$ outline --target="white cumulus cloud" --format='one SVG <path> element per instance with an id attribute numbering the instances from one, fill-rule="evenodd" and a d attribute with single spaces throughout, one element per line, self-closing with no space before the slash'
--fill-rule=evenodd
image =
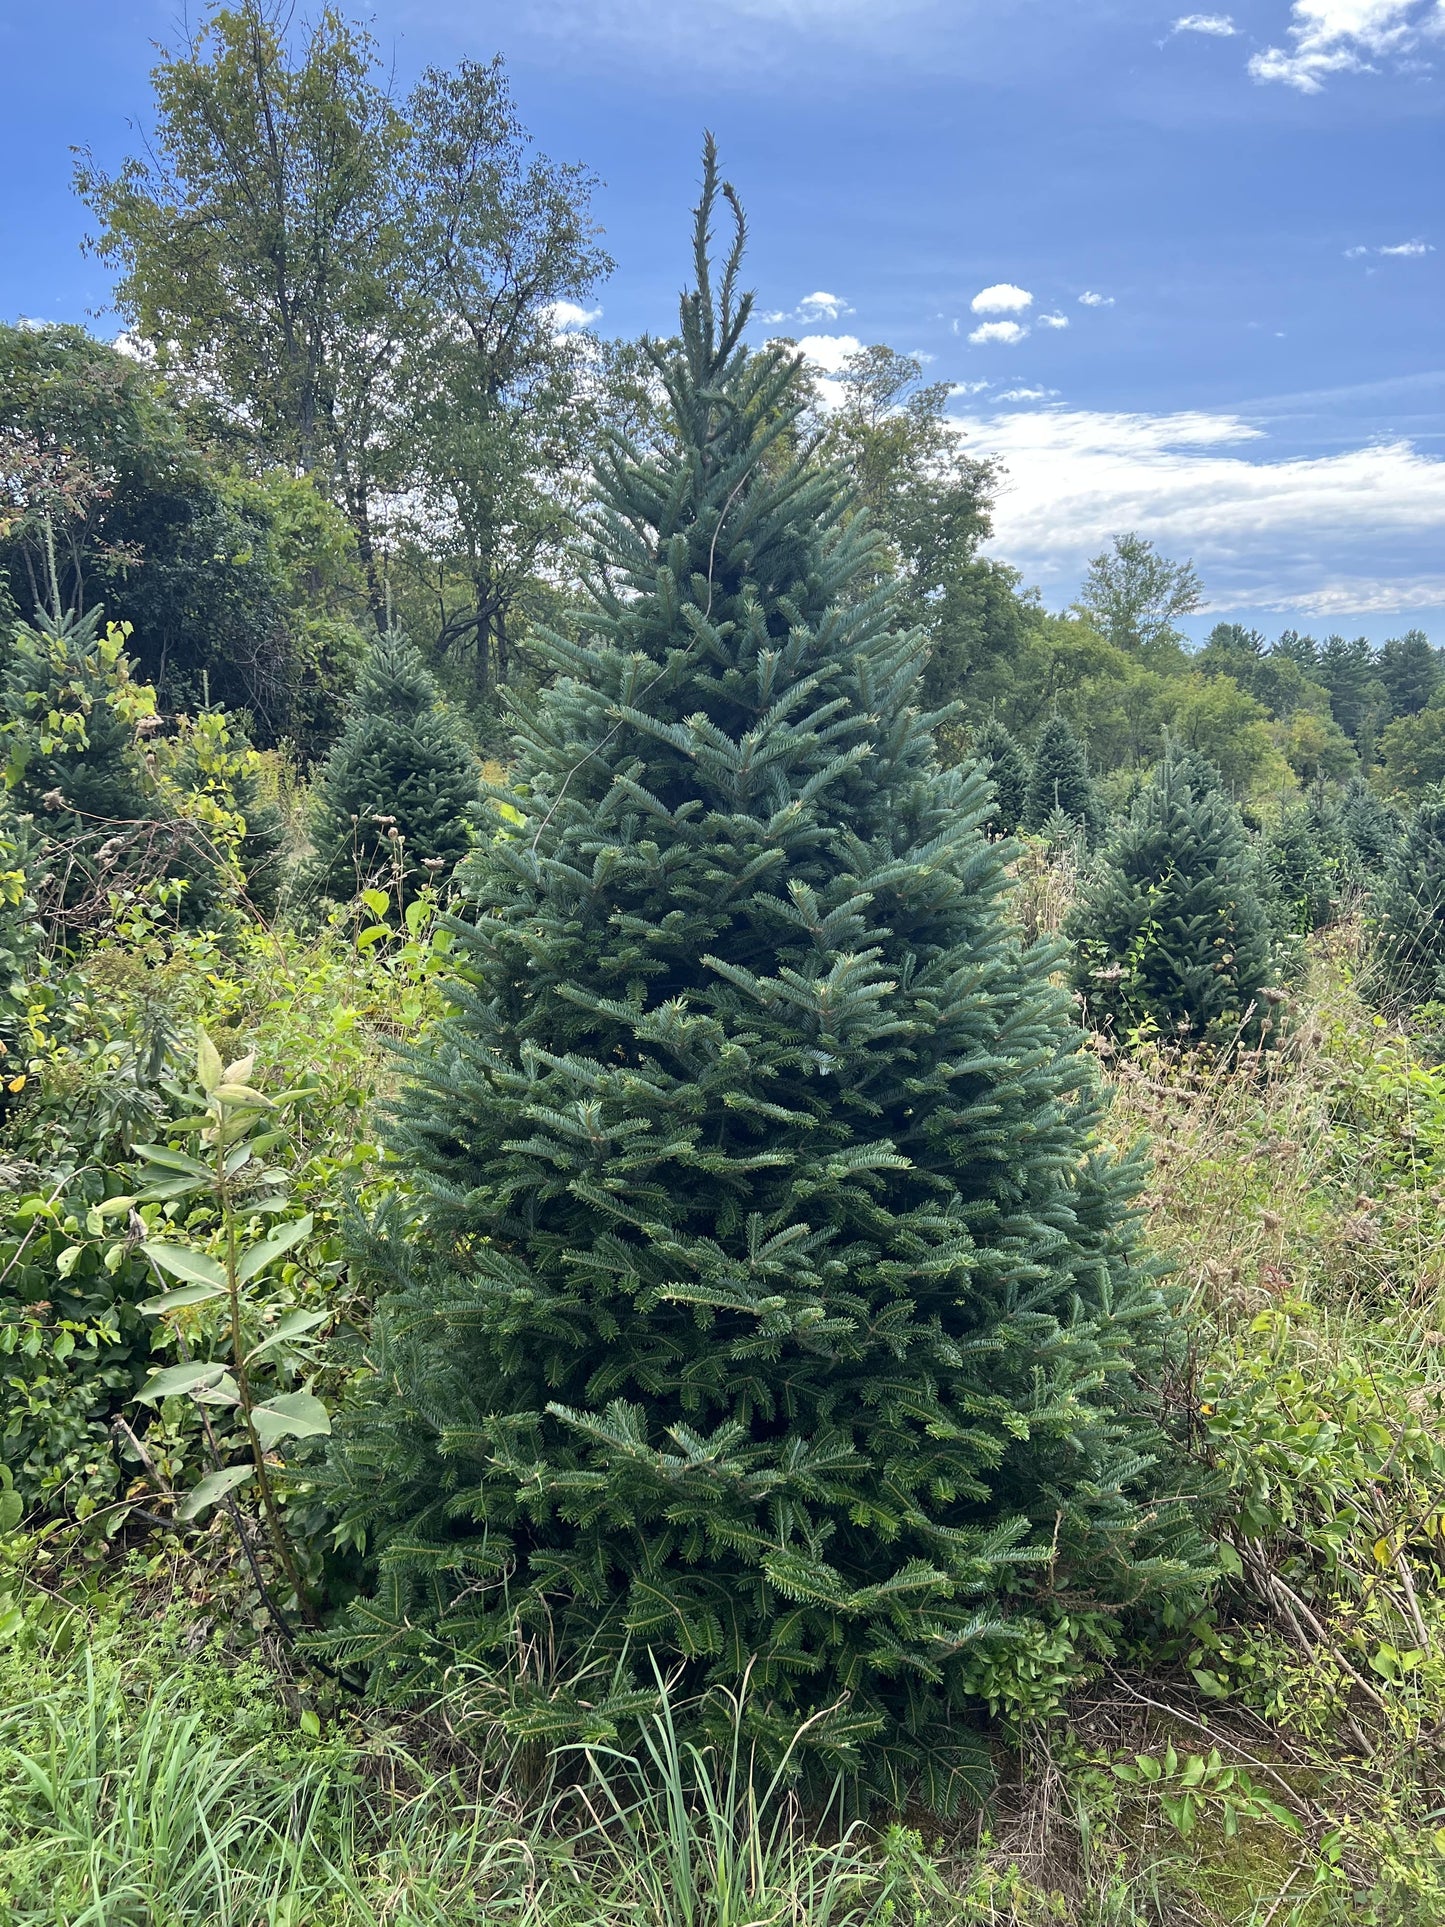
<path id="1" fill-rule="evenodd" d="M 1069 317 L 1061 313 L 1041 313 L 1037 318 L 1038 325 L 1056 330 L 1067 329 L 1070 325 Z"/>
<path id="2" fill-rule="evenodd" d="M 1019 313 L 1030 307 L 1033 301 L 1032 293 L 1011 283 L 999 283 L 987 287 L 974 296 L 970 305 L 973 312 L 982 314 L 997 313 Z"/>
<path id="3" fill-rule="evenodd" d="M 1233 37 L 1239 32 L 1230 16 L 1218 14 L 1192 13 L 1179 17 L 1174 22 L 1170 32 L 1175 34 L 1188 32 L 1217 37 Z"/>
<path id="4" fill-rule="evenodd" d="M 982 345 L 996 344 L 1009 345 L 1017 343 L 1027 335 L 1028 329 L 1014 320 L 984 323 L 970 332 L 968 339 L 971 343 Z"/>
<path id="5" fill-rule="evenodd" d="M 576 329 L 585 329 L 601 318 L 603 311 L 601 306 L 594 309 L 588 309 L 572 301 L 563 299 L 551 303 L 542 311 L 545 319 L 556 333 Z"/>
<path id="6" fill-rule="evenodd" d="M 853 312 L 852 306 L 841 297 L 826 291 L 816 291 L 801 298 L 797 310 L 797 318 L 810 322 L 825 320 L 836 321 L 844 315 Z"/>
<path id="7" fill-rule="evenodd" d="M 859 338 L 850 334 L 812 334 L 800 338 L 797 345 L 810 364 L 827 374 L 839 374 L 850 358 L 862 351 L 863 345 Z"/>
<path id="8" fill-rule="evenodd" d="M 1294 0 L 1288 47 L 1270 46 L 1252 56 L 1247 64 L 1250 75 L 1258 82 L 1278 82 L 1310 95 L 1321 91 L 1327 77 L 1340 74 L 1378 71 L 1377 61 L 1411 52 L 1426 35 L 1439 33 L 1445 24 L 1445 10 L 1438 0 Z"/>
<path id="9" fill-rule="evenodd" d="M 1209 592 L 1211 609 L 1291 609 L 1322 618 L 1445 606 L 1445 568 L 1440 559 L 1440 530 L 1445 527 L 1445 463 L 1404 439 L 1320 455 L 1271 456 L 1265 431 L 1238 415 L 1192 411 L 1159 416 L 1138 413 L 1026 408 L 957 418 L 971 452 L 1001 456 L 1006 472 L 990 547 L 1062 604 L 1075 592 L 1088 560 L 1120 529 L 1137 529 L 1171 555 L 1193 557 Z"/>
<path id="10" fill-rule="evenodd" d="M 1078 300 L 1080 304 L 1089 307 L 1101 307 L 1114 305 L 1115 298 L 1092 291 L 1085 291 L 1079 295 Z"/>

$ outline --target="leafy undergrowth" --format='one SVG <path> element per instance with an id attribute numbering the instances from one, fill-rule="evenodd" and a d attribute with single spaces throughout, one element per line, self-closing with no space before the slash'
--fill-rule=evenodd
<path id="1" fill-rule="evenodd" d="M 156 1286 L 104 1204 L 135 1185 L 139 1144 L 164 1132 L 190 1076 L 168 1042 L 204 1021 L 225 1055 L 256 1052 L 255 1083 L 298 1091 L 272 1154 L 285 1174 L 284 1224 L 309 1220 L 268 1289 L 284 1313 L 314 1304 L 362 1332 L 338 1226 L 347 1200 L 399 1181 L 370 1144 L 368 1110 L 392 1077 L 385 1039 L 413 1035 L 436 1007 L 431 939 L 417 928 L 359 950 L 349 932 L 184 939 L 148 955 L 145 936 L 101 948 L 31 1034 L 45 1102 L 21 1091 L 6 1126 L 12 1181 L 0 1267 L 29 1285 L 6 1313 L 4 1524 L 0 1608 L 0 1919 L 60 1923 L 622 1923 L 661 1927 L 956 1922 L 1192 1927 L 1429 1927 L 1445 1922 L 1445 1224 L 1445 1071 L 1355 998 L 1348 930 L 1322 943 L 1292 1004 L 1285 1046 L 1230 1065 L 1162 1055 L 1106 1058 L 1117 1140 L 1151 1137 L 1155 1166 L 1143 1210 L 1190 1296 L 1190 1354 L 1169 1394 L 1216 1482 L 1225 1575 L 1204 1613 L 1113 1626 L 1084 1673 L 1068 1641 L 1031 1648 L 997 1684 L 999 1790 L 986 1808 L 954 1824 L 799 1813 L 786 1784 L 760 1784 L 733 1750 L 692 1755 L 673 1738 L 665 1691 L 634 1755 L 606 1744 L 557 1756 L 504 1735 L 505 1681 L 468 1678 L 426 1715 L 378 1712 L 286 1650 L 234 1535 L 246 1507 L 186 1522 L 175 1498 L 205 1467 L 195 1415 L 176 1399 L 146 1420 L 125 1404 L 142 1456 L 96 1416 L 139 1387 L 173 1340 L 136 1308 Z M 137 1201 L 141 1230 L 211 1250 L 216 1230 L 203 1207 Z M 321 1572 L 325 1524 L 306 1493 L 304 1454 L 290 1472 L 287 1519 L 312 1576 Z M 343 1353 L 305 1381 L 328 1402 L 346 1396 Z M 208 1341 L 203 1305 L 183 1332 L 192 1348 Z"/>

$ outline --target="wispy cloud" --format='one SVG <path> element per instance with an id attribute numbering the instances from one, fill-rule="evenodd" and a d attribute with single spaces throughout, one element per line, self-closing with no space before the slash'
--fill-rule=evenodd
<path id="1" fill-rule="evenodd" d="M 1012 283 L 998 283 L 983 289 L 973 297 L 970 305 L 973 312 L 982 314 L 1022 312 L 1031 306 L 1034 298 L 1032 293 Z"/>
<path id="2" fill-rule="evenodd" d="M 1012 345 L 1022 340 L 1029 332 L 1027 328 L 1016 321 L 1006 320 L 985 323 L 969 332 L 968 341 L 978 345 Z"/>
<path id="3" fill-rule="evenodd" d="M 1001 391 L 996 399 L 1001 402 L 1031 402 L 1053 398 L 1060 392 L 1054 389 L 1022 387 Z"/>
<path id="4" fill-rule="evenodd" d="M 1343 250 L 1346 259 L 1357 259 L 1374 255 L 1390 258 L 1418 258 L 1434 251 L 1434 245 L 1417 238 L 1397 244 L 1376 246 L 1364 245 L 1355 245 Z"/>
<path id="5" fill-rule="evenodd" d="M 1445 25 L 1445 9 L 1439 0 L 1294 0 L 1288 48 L 1270 46 L 1250 58 L 1247 71 L 1258 83 L 1279 82 L 1309 95 L 1321 92 L 1326 78 L 1341 74 L 1379 71 L 1376 62 L 1412 52 L 1426 36 L 1438 34 Z"/>
<path id="6" fill-rule="evenodd" d="M 1041 313 L 1036 319 L 1039 326 L 1056 330 L 1067 329 L 1070 325 L 1069 317 L 1061 313 Z"/>
<path id="7" fill-rule="evenodd" d="M 766 324 L 780 324 L 794 321 L 813 326 L 822 321 L 836 321 L 854 312 L 853 307 L 845 298 L 827 291 L 819 290 L 802 297 L 794 308 L 762 312 L 758 318 Z"/>
<path id="8" fill-rule="evenodd" d="M 1270 608 L 1327 616 L 1426 608 L 1445 604 L 1445 568 L 1434 562 L 1435 540 L 1445 515 L 1445 462 L 1402 440 L 1317 456 L 1271 458 L 1265 431 L 1238 415 L 1193 411 L 1164 415 L 1024 407 L 958 418 L 972 452 L 1000 455 L 1007 475 L 996 509 L 992 551 L 1023 569 L 1060 603 L 1073 594 L 1087 561 L 1120 529 L 1139 529 L 1169 553 L 1194 557 L 1216 609 Z"/>
<path id="9" fill-rule="evenodd" d="M 1078 296 L 1078 302 L 1082 305 L 1093 308 L 1115 305 L 1115 297 L 1105 295 L 1092 291 L 1085 291 Z"/>
<path id="10" fill-rule="evenodd" d="M 1190 13 L 1177 18 L 1171 28 L 1171 34 L 1192 33 L 1216 37 L 1232 37 L 1238 34 L 1239 30 L 1229 15 L 1203 13 Z"/>

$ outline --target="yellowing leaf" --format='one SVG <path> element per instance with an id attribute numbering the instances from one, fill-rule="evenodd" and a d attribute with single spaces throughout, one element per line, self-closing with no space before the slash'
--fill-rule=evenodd
<path id="1" fill-rule="evenodd" d="M 198 1027 L 197 1066 L 197 1078 L 202 1088 L 209 1096 L 223 1079 L 223 1066 L 219 1051 L 203 1028 Z"/>

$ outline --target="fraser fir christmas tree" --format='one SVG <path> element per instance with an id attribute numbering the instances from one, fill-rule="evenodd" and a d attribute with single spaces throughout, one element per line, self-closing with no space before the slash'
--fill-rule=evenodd
<path id="1" fill-rule="evenodd" d="M 1377 889 L 1371 921 L 1373 936 L 1372 967 L 1367 980 L 1380 1004 L 1399 1016 L 1424 1003 L 1445 999 L 1445 789 L 1444 785 L 1423 796 Z"/>
<path id="2" fill-rule="evenodd" d="M 990 1672 L 1089 1600 L 1133 1602 L 1196 1581 L 1199 1552 L 1150 1389 L 1171 1321 L 1130 1216 L 1138 1174 L 1093 1147 L 1099 1102 L 1049 955 L 1023 953 L 1007 918 L 1004 868 L 979 829 L 989 803 L 977 770 L 940 772 L 916 697 L 926 644 L 895 626 L 875 547 L 836 475 L 793 439 L 808 391 L 792 351 L 744 347 L 752 300 L 738 289 L 743 228 L 715 280 L 708 235 L 720 190 L 710 143 L 678 353 L 652 349 L 676 433 L 659 453 L 615 443 L 599 472 L 588 601 L 573 635 L 546 640 L 559 680 L 519 717 L 514 827 L 502 821 L 463 873 L 476 913 L 458 943 L 457 1009 L 415 1056 L 391 1141 L 421 1195 L 377 1225 L 367 1260 L 390 1284 L 371 1338 L 369 1394 L 335 1438 L 328 1480 L 344 1538 L 366 1549 L 371 1583 L 333 1643 L 388 1693 L 431 1688 L 455 1653 L 504 1667 L 521 1637 L 545 1643 L 555 1680 L 592 1669 L 578 1693 L 537 1684 L 533 1733 L 605 1737 L 670 1672 L 680 1715 L 706 1730 L 713 1687 L 746 1688 L 746 1717 L 764 1756 L 901 1801 L 915 1786 L 947 1808 L 979 1765 L 976 1722 Z"/>
<path id="3" fill-rule="evenodd" d="M 470 816 L 480 795 L 478 763 L 461 729 L 443 706 L 435 683 L 415 647 L 390 631 L 376 639 L 358 678 L 352 712 L 317 779 L 311 829 L 315 857 L 309 881 L 324 894 L 350 897 L 371 883 L 390 889 L 398 880 L 407 899 L 428 881 L 447 882 L 457 861 L 471 843 Z"/>
<path id="4" fill-rule="evenodd" d="M 1262 1037 L 1273 1006 L 1262 994 L 1271 982 L 1272 960 L 1269 922 L 1255 886 L 1255 861 L 1236 805 L 1202 774 L 1193 754 L 1171 743 L 1152 779 L 1116 827 L 1068 922 L 1067 932 L 1075 947 L 1074 982 L 1086 1001 L 1090 1022 L 1122 1040 L 1136 1031 L 1171 1042 L 1220 1044 Z"/>
<path id="5" fill-rule="evenodd" d="M 1055 715 L 1046 724 L 1037 746 L 1025 796 L 1022 823 L 1029 830 L 1040 833 L 1056 808 L 1080 823 L 1091 842 L 1100 831 L 1102 815 L 1084 749 L 1063 717 Z"/>
<path id="6" fill-rule="evenodd" d="M 1310 802 L 1285 807 L 1259 840 L 1261 893 L 1274 928 L 1282 934 L 1306 935 L 1325 926 L 1339 913 L 1345 877 L 1346 838 L 1337 811 L 1331 807 Z"/>
<path id="7" fill-rule="evenodd" d="M 972 747 L 973 758 L 993 783 L 997 800 L 988 820 L 988 828 L 995 834 L 1011 835 L 1017 830 L 1022 819 L 1029 775 L 1029 764 L 1019 744 L 1003 725 L 991 718 L 978 731 Z"/>
<path id="8" fill-rule="evenodd" d="M 1346 788 L 1339 807 L 1339 817 L 1346 843 L 1352 881 L 1373 888 L 1398 849 L 1402 834 L 1402 826 L 1398 815 L 1357 774 Z"/>

